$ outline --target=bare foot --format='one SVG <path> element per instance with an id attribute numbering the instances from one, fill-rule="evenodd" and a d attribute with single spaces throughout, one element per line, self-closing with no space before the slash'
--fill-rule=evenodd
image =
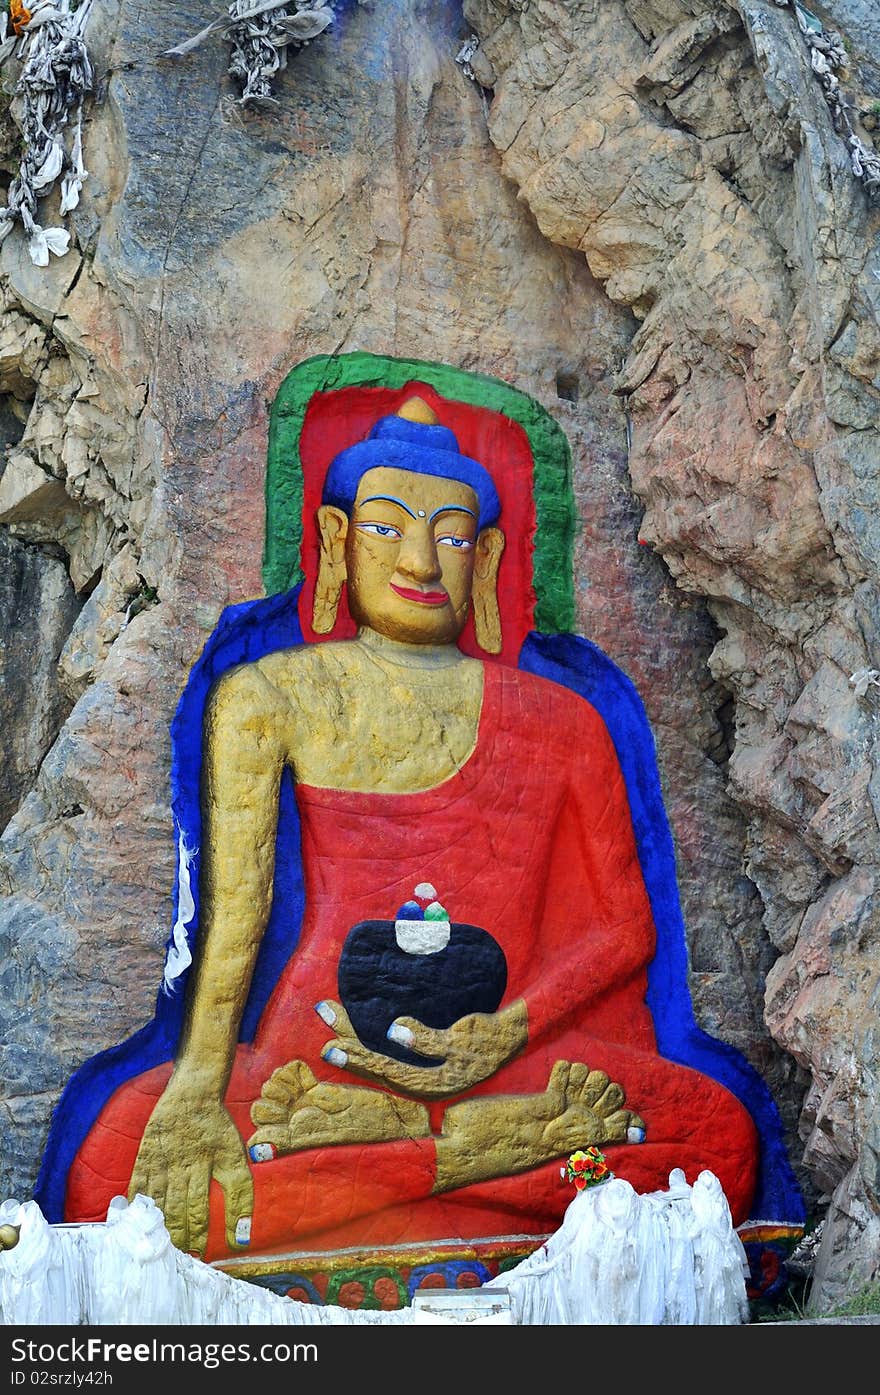
<path id="1" fill-rule="evenodd" d="M 611 1081 L 603 1071 L 591 1071 L 583 1063 L 559 1061 L 552 1068 L 546 1094 L 548 1101 L 556 1100 L 556 1115 L 546 1123 L 543 1132 L 546 1143 L 559 1155 L 580 1147 L 629 1142 L 643 1142 L 645 1135 L 645 1126 L 641 1117 L 625 1107 L 625 1095 L 621 1086 Z"/>
<path id="2" fill-rule="evenodd" d="M 437 1148 L 437 1194 L 473 1182 L 515 1174 L 568 1155 L 577 1148 L 625 1142 L 640 1143 L 645 1139 L 645 1126 L 641 1117 L 625 1107 L 624 1091 L 602 1071 L 591 1071 L 583 1064 L 559 1061 L 553 1067 L 544 1093 L 521 1096 L 479 1096 L 455 1103 L 447 1110 Z"/>
<path id="3" fill-rule="evenodd" d="M 422 1104 L 368 1088 L 318 1081 L 305 1062 L 295 1060 L 276 1070 L 264 1084 L 260 1097 L 251 1107 L 251 1120 L 258 1127 L 247 1143 L 252 1162 L 266 1162 L 277 1156 L 308 1148 L 346 1143 L 369 1143 L 427 1136 L 430 1132 L 427 1110 Z"/>

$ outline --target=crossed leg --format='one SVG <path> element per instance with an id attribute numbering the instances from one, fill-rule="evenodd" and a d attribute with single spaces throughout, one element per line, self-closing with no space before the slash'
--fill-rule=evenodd
<path id="1" fill-rule="evenodd" d="M 263 1086 L 260 1096 L 251 1107 L 251 1120 L 258 1127 L 247 1143 L 251 1161 L 264 1162 L 278 1156 L 309 1148 L 346 1143 L 371 1143 L 429 1136 L 430 1128 L 427 1109 L 420 1103 L 370 1088 L 318 1081 L 304 1061 L 295 1060 L 275 1070 Z"/>
<path id="2" fill-rule="evenodd" d="M 600 1070 L 590 1071 L 586 1064 L 557 1061 L 551 1071 L 546 1091 L 528 1096 L 491 1096 L 464 1100 L 450 1107 L 444 1118 L 442 1133 L 437 1140 L 437 1174 L 435 1194 L 467 1184 L 526 1171 L 585 1146 L 644 1141 L 645 1135 L 643 1119 L 625 1107 L 624 1090 Z"/>
<path id="3" fill-rule="evenodd" d="M 601 1071 L 590 1071 L 585 1064 L 559 1061 L 552 1067 L 546 1091 L 524 1096 L 481 1096 L 461 1101 L 448 1109 L 438 1138 L 435 1194 L 475 1182 L 522 1172 L 586 1146 L 641 1141 L 645 1133 L 643 1120 L 625 1106 L 624 1090 Z M 250 1111 L 256 1130 L 247 1143 L 251 1160 L 261 1162 L 302 1149 L 345 1143 L 368 1143 L 430 1136 L 428 1110 L 418 1102 L 365 1087 L 317 1081 L 306 1063 L 294 1060 L 272 1073 Z"/>
<path id="4" fill-rule="evenodd" d="M 417 1206 L 420 1237 L 488 1233 L 493 1223 L 508 1233 L 545 1233 L 557 1228 L 570 1194 L 560 1183 L 558 1163 L 576 1146 L 589 1146 L 590 1136 L 578 1110 L 589 1105 L 586 1093 L 571 1104 L 576 1128 L 561 1123 L 568 1111 L 554 1103 L 545 1119 L 524 1086 L 522 1095 L 475 1095 L 446 1107 L 445 1129 L 432 1135 L 419 1105 L 405 1131 L 400 1124 L 401 1097 L 394 1100 L 398 1138 L 364 1146 L 360 1138 L 345 1145 L 335 1119 L 321 1122 L 324 1138 L 340 1140 L 341 1146 L 308 1146 L 308 1139 L 269 1168 L 262 1162 L 252 1167 L 255 1196 L 252 1247 L 255 1253 L 289 1249 L 293 1238 L 324 1249 L 374 1243 L 380 1225 L 386 1238 L 407 1238 Z M 597 1042 L 584 1047 L 586 1059 L 596 1059 L 647 1119 L 648 1138 L 637 1146 L 632 1138 L 608 1145 L 612 1169 L 641 1192 L 665 1188 L 672 1168 L 684 1168 L 690 1182 L 705 1168 L 722 1182 L 736 1225 L 749 1218 L 759 1155 L 759 1138 L 749 1112 L 724 1086 L 692 1069 L 626 1046 Z M 106 1104 L 70 1168 L 64 1212 L 67 1221 L 104 1221 L 111 1198 L 126 1193 L 146 1123 L 168 1083 L 172 1063 L 165 1063 L 121 1086 Z M 269 1076 L 272 1064 L 256 1075 L 248 1048 L 241 1047 L 225 1103 L 243 1139 L 269 1125 L 249 1117 L 262 1080 Z M 528 1115 L 541 1119 L 541 1145 L 549 1161 L 531 1167 L 534 1143 L 506 1165 L 511 1171 L 466 1185 L 466 1174 L 496 1173 L 503 1141 L 519 1135 L 518 1113 L 521 1102 Z M 495 1153 L 491 1169 L 457 1140 L 455 1109 L 469 1110 L 480 1104 L 498 1112 L 482 1147 Z M 225 1238 L 223 1192 L 212 1185 L 208 1260 L 231 1254 Z M 544 1105 L 557 1082 L 552 1055 L 544 1066 Z M 381 1098 L 383 1091 L 363 1088 L 359 1097 Z M 601 1131 L 606 1138 L 615 1109 L 610 1109 Z M 286 1149 L 291 1143 L 286 1129 L 280 1141 Z M 438 1180 L 438 1152 L 445 1154 Z M 564 1095 L 571 1094 L 572 1071 Z"/>

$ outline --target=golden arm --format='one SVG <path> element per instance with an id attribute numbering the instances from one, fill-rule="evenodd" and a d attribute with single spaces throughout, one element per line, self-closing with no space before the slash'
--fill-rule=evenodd
<path id="1" fill-rule="evenodd" d="M 223 1102 L 233 1063 L 240 1022 L 271 904 L 279 782 L 285 759 L 283 700 L 256 668 L 247 665 L 222 677 L 206 709 L 202 785 L 203 831 L 199 944 L 189 991 L 187 1016 L 174 1071 L 148 1122 L 132 1175 L 128 1196 L 140 1192 L 153 1197 L 162 1210 L 173 1241 L 179 1248 L 202 1253 L 207 1242 L 209 1189 L 212 1176 L 224 1190 L 228 1244 L 247 1244 L 254 1193 L 244 1144 Z"/>
<path id="2" fill-rule="evenodd" d="M 279 693 L 255 669 L 240 669 L 221 679 L 208 704 L 205 721 L 202 799 L 203 835 L 200 890 L 201 910 L 200 948 L 196 963 L 176 1072 L 198 1080 L 205 1093 L 222 1100 L 230 1076 L 239 1029 L 256 958 L 271 908 L 279 782 L 285 759 Z"/>

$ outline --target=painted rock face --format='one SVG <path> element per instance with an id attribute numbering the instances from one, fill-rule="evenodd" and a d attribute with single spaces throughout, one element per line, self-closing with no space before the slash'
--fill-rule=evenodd
<path id="1" fill-rule="evenodd" d="M 452 924 L 437 900 L 424 909 L 415 900 L 402 906 L 395 921 L 364 920 L 351 929 L 342 948 L 338 972 L 339 997 L 361 1042 L 372 1050 L 400 1061 L 425 1066 L 442 1064 L 439 1060 L 422 1056 L 388 1039 L 387 1030 L 397 1017 L 412 1017 L 428 1026 L 443 1030 L 470 1013 L 492 1013 L 498 1009 L 507 986 L 507 963 L 501 947 L 488 932 L 470 924 Z"/>

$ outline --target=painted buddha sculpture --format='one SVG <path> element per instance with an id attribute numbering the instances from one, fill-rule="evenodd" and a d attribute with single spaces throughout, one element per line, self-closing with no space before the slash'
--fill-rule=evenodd
<path id="1" fill-rule="evenodd" d="M 108 1057 L 102 1094 L 63 1163 L 66 1218 L 102 1219 L 114 1194 L 144 1192 L 160 1205 L 175 1244 L 211 1259 L 241 1251 L 272 1253 L 554 1231 L 570 1199 L 559 1166 L 573 1149 L 597 1144 L 614 1170 L 641 1191 L 665 1187 L 672 1168 L 714 1171 L 738 1223 L 749 1216 L 761 1155 L 753 1115 L 719 1078 L 661 1055 L 645 988 L 657 938 L 621 765 L 606 724 L 590 701 L 555 678 L 495 660 L 503 644 L 497 585 L 505 522 L 490 460 L 471 459 L 431 405 L 412 394 L 330 461 L 316 518 L 320 555 L 311 618 L 316 636 L 330 636 L 344 594 L 356 636 L 281 647 L 228 668 L 210 687 L 202 730 L 199 931 L 180 1042 L 152 1045 L 154 1066 L 134 1075 Z M 303 917 L 295 948 L 283 951 L 271 993 L 245 1032 L 246 1003 L 279 885 L 275 854 L 280 792 L 291 775 L 301 861 Z M 394 974 L 418 974 L 424 1018 L 394 1007 L 365 1045 L 343 1004 L 341 963 L 353 927 L 386 927 L 374 960 L 377 1003 Z M 470 927 L 496 946 L 494 1008 L 430 1018 L 445 945 L 457 927 Z M 370 942 L 362 940 L 359 985 L 369 999 Z M 481 659 L 458 647 L 469 614 Z"/>

